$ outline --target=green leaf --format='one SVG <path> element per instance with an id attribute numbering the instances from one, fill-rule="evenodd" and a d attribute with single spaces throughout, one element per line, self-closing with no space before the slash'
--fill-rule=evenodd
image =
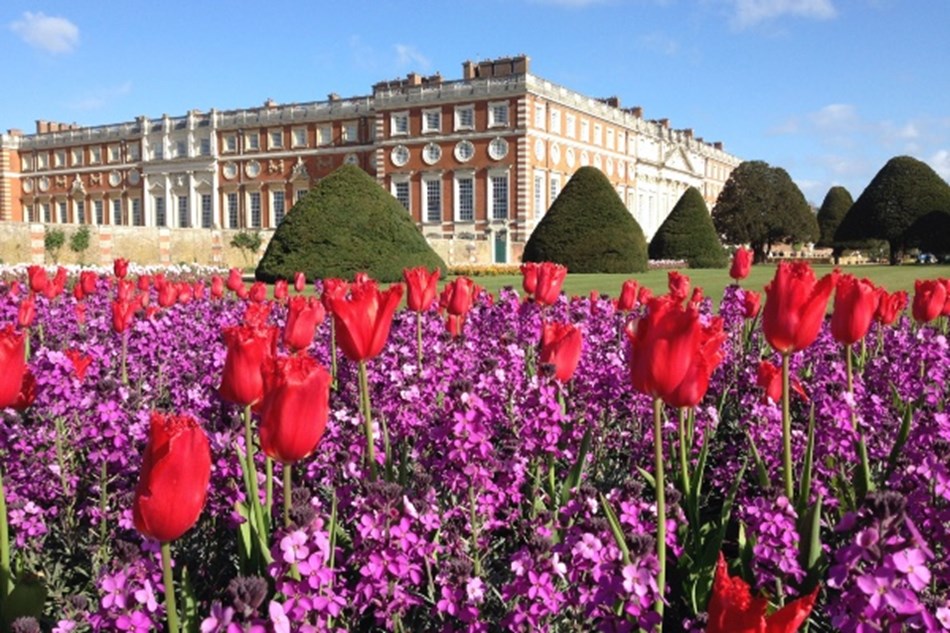
<path id="1" fill-rule="evenodd" d="M 815 436 L 815 423 L 814 402 L 810 408 L 807 436 L 807 440 L 799 492 L 796 510 L 800 517 L 810 500 L 812 475 L 813 475 L 814 440 Z"/>
<path id="2" fill-rule="evenodd" d="M 586 458 L 589 452 L 591 444 L 593 425 L 589 425 L 583 437 L 579 448 L 577 457 L 561 489 L 560 502 L 561 507 L 565 506 L 569 500 L 571 492 L 578 486 L 585 466 Z"/>
<path id="3" fill-rule="evenodd" d="M 802 591 L 811 591 L 823 576 L 823 570 L 825 559 L 821 541 L 822 494 L 819 492 L 816 502 L 808 507 L 806 513 L 799 518 L 799 531 L 801 539 L 800 544 L 799 561 L 807 575 L 802 587 Z"/>
<path id="4" fill-rule="evenodd" d="M 38 619 L 42 614 L 48 591 L 46 585 L 45 579 L 40 575 L 27 572 L 19 574 L 12 592 L 7 597 L 3 605 L 3 611 L 2 622 L 6 630 L 18 617 L 33 617 Z"/>
<path id="5" fill-rule="evenodd" d="M 757 470 L 760 486 L 765 490 L 770 490 L 772 486 L 768 472 L 755 443 L 751 435 L 748 431 L 745 431 L 746 436 L 749 443 L 755 465 Z"/>
<path id="6" fill-rule="evenodd" d="M 629 549 L 626 543 L 622 527 L 609 501 L 603 493 L 599 493 L 600 502 L 618 547 L 622 551 L 623 559 L 625 564 L 630 564 L 630 554 Z"/>
<path id="7" fill-rule="evenodd" d="M 637 467 L 638 472 L 641 474 L 650 486 L 651 488 L 656 489 L 656 482 L 654 476 L 647 471 L 641 467 Z"/>
<path id="8" fill-rule="evenodd" d="M 198 601 L 190 578 L 190 574 L 187 566 L 183 566 L 182 570 L 180 587 L 181 587 L 182 604 L 181 611 L 182 616 L 181 621 L 182 630 L 188 633 L 198 633 L 201 620 L 198 610 Z"/>

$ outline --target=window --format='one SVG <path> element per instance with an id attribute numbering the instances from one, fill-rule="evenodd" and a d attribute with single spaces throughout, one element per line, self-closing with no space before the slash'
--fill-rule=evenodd
<path id="1" fill-rule="evenodd" d="M 550 192 L 549 199 L 552 205 L 558 196 L 560 191 L 560 174 L 551 174 L 550 179 Z"/>
<path id="2" fill-rule="evenodd" d="M 504 127 L 508 126 L 508 103 L 506 102 L 489 103 L 489 116 L 488 127 Z"/>
<path id="3" fill-rule="evenodd" d="M 423 159 L 427 164 L 432 165 L 436 163 L 441 159 L 442 151 L 440 146 L 436 143 L 428 143 L 423 150 Z"/>
<path id="4" fill-rule="evenodd" d="M 436 109 L 434 110 L 427 110 L 423 111 L 422 124 L 422 133 L 436 133 L 441 131 L 441 110 Z"/>
<path id="5" fill-rule="evenodd" d="M 201 224 L 202 228 L 212 228 L 213 222 L 212 198 L 211 194 L 201 194 L 200 198 L 201 212 Z"/>
<path id="6" fill-rule="evenodd" d="M 97 146 L 89 148 L 90 158 L 89 160 L 90 164 L 101 164 L 102 160 L 101 148 Z"/>
<path id="7" fill-rule="evenodd" d="M 59 220 L 60 223 L 68 223 L 68 209 L 67 202 L 63 201 L 58 203 Z"/>
<path id="8" fill-rule="evenodd" d="M 409 134 L 409 117 L 408 112 L 399 112 L 391 114 L 390 125 L 391 128 L 390 133 L 391 136 L 404 136 Z"/>
<path id="9" fill-rule="evenodd" d="M 227 224 L 228 228 L 239 228 L 239 203 L 238 194 L 235 192 L 230 192 L 226 194 Z"/>
<path id="10" fill-rule="evenodd" d="M 54 167 L 66 167 L 66 154 L 65 150 L 59 150 L 54 153 Z"/>
<path id="11" fill-rule="evenodd" d="M 22 155 L 22 167 L 23 171 L 31 171 L 33 168 L 33 159 L 31 155 Z"/>
<path id="12" fill-rule="evenodd" d="M 606 147 L 609 151 L 614 149 L 614 137 L 615 133 L 613 128 L 608 128 L 606 131 Z"/>
<path id="13" fill-rule="evenodd" d="M 292 134 L 292 146 L 296 148 L 302 147 L 306 147 L 308 145 L 307 132 L 307 128 L 294 128 Z"/>
<path id="14" fill-rule="evenodd" d="M 121 225 L 124 223 L 123 220 L 122 203 L 121 199 L 112 199 L 113 222 L 111 222 L 115 225 Z"/>
<path id="15" fill-rule="evenodd" d="M 398 145 L 391 150 L 391 161 L 395 166 L 400 167 L 406 165 L 410 157 L 409 149 L 404 145 Z"/>
<path id="16" fill-rule="evenodd" d="M 543 172 L 535 172 L 534 179 L 534 199 L 535 217 L 539 217 L 546 211 L 544 191 L 545 185 L 545 176 Z"/>
<path id="17" fill-rule="evenodd" d="M 550 131 L 555 134 L 561 134 L 561 122 L 560 111 L 552 108 L 550 114 L 551 120 Z"/>
<path id="18" fill-rule="evenodd" d="M 576 138 L 576 119 L 575 115 L 571 114 L 566 114 L 565 119 L 566 135 L 571 138 Z"/>
<path id="19" fill-rule="evenodd" d="M 535 119 L 534 123 L 535 127 L 544 130 L 546 121 L 546 109 L 545 105 L 540 103 L 535 103 Z M 552 111 L 552 117 L 553 115 L 553 109 Z"/>
<path id="20" fill-rule="evenodd" d="M 199 152 L 200 156 L 211 156 L 211 138 L 202 138 L 199 142 Z"/>
<path id="21" fill-rule="evenodd" d="M 37 169 L 46 169 L 48 165 L 48 155 L 44 152 L 37 154 Z"/>
<path id="22" fill-rule="evenodd" d="M 163 196 L 155 196 L 153 201 L 154 205 L 156 222 L 156 226 L 161 227 L 167 227 L 166 201 Z"/>
<path id="23" fill-rule="evenodd" d="M 223 142 L 223 153 L 236 153 L 238 148 L 237 135 L 235 134 L 224 135 Z"/>
<path id="24" fill-rule="evenodd" d="M 119 145 L 110 145 L 108 148 L 108 162 L 113 163 L 120 162 L 121 156 L 121 149 Z"/>
<path id="25" fill-rule="evenodd" d="M 403 205 L 406 210 L 410 210 L 410 184 L 408 179 L 396 179 L 394 178 L 391 183 L 391 190 L 393 195 L 399 203 Z"/>
<path id="26" fill-rule="evenodd" d="M 180 158 L 188 156 L 187 140 L 177 140 L 175 147 L 175 157 Z"/>
<path id="27" fill-rule="evenodd" d="M 618 152 L 625 152 L 625 143 L 626 137 L 623 132 L 617 132 L 617 146 L 616 148 Z"/>
<path id="28" fill-rule="evenodd" d="M 133 143 L 127 146 L 127 150 L 128 160 L 133 161 L 138 161 L 140 158 L 140 149 L 138 143 Z"/>
<path id="29" fill-rule="evenodd" d="M 93 202 L 94 222 L 99 225 L 104 224 L 103 201 L 101 200 L 94 200 Z"/>
<path id="30" fill-rule="evenodd" d="M 455 158 L 460 162 L 467 162 L 475 155 L 475 147 L 469 140 L 462 140 L 456 144 L 454 152 Z"/>
<path id="31" fill-rule="evenodd" d="M 279 225 L 285 216 L 285 191 L 274 191 L 272 194 L 272 206 L 274 218 L 274 226 Z"/>
<path id="32" fill-rule="evenodd" d="M 260 138 L 258 132 L 245 132 L 245 151 L 260 151 Z"/>
<path id="33" fill-rule="evenodd" d="M 177 197 L 178 213 L 178 226 L 183 228 L 191 226 L 189 200 L 187 195 L 181 195 Z"/>
<path id="34" fill-rule="evenodd" d="M 470 172 L 461 174 L 457 174 L 455 178 L 455 211 L 456 221 L 463 222 L 474 222 L 474 175 Z"/>
<path id="35" fill-rule="evenodd" d="M 71 151 L 71 164 L 74 166 L 81 166 L 83 163 L 83 153 L 82 148 L 73 148 Z"/>
<path id="36" fill-rule="evenodd" d="M 358 124 L 355 122 L 346 122 L 343 127 L 343 142 L 348 143 L 354 143 L 358 141 Z"/>
<path id="37" fill-rule="evenodd" d="M 132 225 L 137 226 L 144 226 L 144 219 L 142 211 L 141 202 L 140 198 L 133 198 L 131 201 Z"/>
<path id="38" fill-rule="evenodd" d="M 502 160 L 508 153 L 508 143 L 503 137 L 497 137 L 491 141 L 488 148 L 488 155 L 494 160 Z"/>
<path id="39" fill-rule="evenodd" d="M 268 135 L 268 149 L 278 149 L 283 148 L 283 134 L 282 130 L 271 130 Z"/>
<path id="40" fill-rule="evenodd" d="M 441 180 L 437 175 L 436 177 L 424 178 L 422 182 L 424 195 L 423 193 L 425 208 L 424 207 L 423 221 L 431 223 L 436 223 L 441 222 Z"/>
<path id="41" fill-rule="evenodd" d="M 153 159 L 158 160 L 162 160 L 164 157 L 164 151 L 163 146 L 160 140 L 152 149 L 152 155 Z"/>
<path id="42" fill-rule="evenodd" d="M 474 105 L 465 105 L 455 107 L 455 130 L 471 130 L 475 128 L 474 113 Z"/>
<path id="43" fill-rule="evenodd" d="M 260 192 L 250 192 L 249 197 L 251 218 L 251 228 L 261 228 L 262 224 L 261 207 L 261 196 Z"/>
<path id="44" fill-rule="evenodd" d="M 505 220 L 508 216 L 508 173 L 502 173 L 489 175 L 490 190 L 491 192 L 489 202 L 491 219 L 496 220 Z"/>
<path id="45" fill-rule="evenodd" d="M 48 223 L 52 222 L 51 211 L 51 207 L 49 203 L 40 203 L 40 207 L 42 212 L 42 216 L 43 222 Z"/>
<path id="46" fill-rule="evenodd" d="M 589 121 L 582 119 L 580 129 L 580 140 L 583 142 L 589 142 L 590 130 Z"/>
<path id="47" fill-rule="evenodd" d="M 305 189 L 297 189 L 295 192 L 295 202 L 298 202 L 305 197 L 309 190 Z"/>
<path id="48" fill-rule="evenodd" d="M 602 145 L 602 126 L 599 124 L 594 124 L 594 131 L 593 144 L 600 146 Z"/>
<path id="49" fill-rule="evenodd" d="M 86 224 L 85 211 L 85 206 L 84 201 L 78 200 L 74 202 L 75 216 L 77 224 Z"/>
<path id="50" fill-rule="evenodd" d="M 332 125 L 323 125 L 317 128 L 317 145 L 321 145 L 320 146 L 332 144 Z"/>

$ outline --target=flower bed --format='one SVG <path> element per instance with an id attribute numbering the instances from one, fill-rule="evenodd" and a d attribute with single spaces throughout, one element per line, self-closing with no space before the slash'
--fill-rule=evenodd
<path id="1" fill-rule="evenodd" d="M 119 287 L 113 276 L 101 275 L 92 292 L 36 297 L 28 366 L 36 381 L 34 401 L 20 413 L 8 408 L 0 424 L 0 451 L 16 591 L 46 593 L 40 624 L 50 631 L 161 630 L 167 616 L 160 543 L 140 535 L 133 513 L 153 411 L 192 416 L 208 435 L 211 459 L 207 503 L 196 524 L 171 548 L 182 619 L 203 631 L 618 631 L 655 628 L 659 618 L 654 414 L 659 410 L 666 478 L 666 630 L 703 630 L 719 551 L 755 592 L 777 607 L 819 589 L 811 630 L 950 630 L 950 463 L 950 417 L 945 411 L 950 365 L 945 316 L 925 325 L 902 316 L 892 327 L 876 323 L 856 346 L 851 391 L 842 349 L 826 318 L 814 343 L 788 355 L 790 372 L 802 395 L 790 398 L 790 450 L 795 473 L 793 499 L 786 495 L 782 406 L 760 388 L 760 360 L 782 363 L 747 312 L 747 291 L 731 285 L 714 316 L 708 299 L 693 297 L 703 327 L 721 317 L 721 357 L 702 400 L 682 417 L 632 387 L 627 324 L 648 318 L 643 296 L 632 311 L 618 310 L 609 298 L 525 302 L 516 292 L 471 297 L 471 288 L 452 289 L 469 303 L 450 333 L 439 310 L 397 311 L 380 354 L 357 363 L 333 351 L 330 318 L 318 325 L 307 354 L 335 372 L 325 432 L 313 455 L 293 464 L 292 492 L 282 486 L 283 464 L 254 462 L 270 551 L 256 553 L 244 457 L 248 448 L 241 408 L 218 396 L 228 350 L 222 331 L 245 321 L 254 298 L 212 297 L 210 279 L 176 287 L 173 302 L 152 283 L 137 286 L 137 310 L 125 334 L 116 333 L 112 303 Z M 583 338 L 576 370 L 566 383 L 557 379 L 557 363 L 539 349 L 545 322 L 576 325 Z M 19 288 L 0 293 L 0 324 L 15 324 L 29 284 L 20 273 Z M 365 366 L 378 477 L 370 477 L 359 366 Z M 257 316 L 282 331 L 288 316 L 286 299 Z M 863 445 L 872 490 L 859 486 Z M 286 495 L 289 519 L 280 518 Z"/>

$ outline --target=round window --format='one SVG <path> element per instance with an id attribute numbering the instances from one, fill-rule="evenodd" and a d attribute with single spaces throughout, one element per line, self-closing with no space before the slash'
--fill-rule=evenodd
<path id="1" fill-rule="evenodd" d="M 405 166 L 409 160 L 410 156 L 409 149 L 403 145 L 398 145 L 391 150 L 391 161 L 395 166 L 400 167 Z"/>
<path id="2" fill-rule="evenodd" d="M 454 152 L 455 158 L 460 162 L 466 162 L 473 158 L 475 151 L 474 145 L 469 140 L 462 140 L 456 144 Z"/>
<path id="3" fill-rule="evenodd" d="M 488 150 L 489 156 L 494 160 L 502 160 L 508 153 L 508 143 L 503 137 L 496 137 L 489 145 Z"/>
<path id="4" fill-rule="evenodd" d="M 261 171 L 261 167 L 259 162 L 255 160 L 252 160 L 245 165 L 245 172 L 247 176 L 251 178 L 255 178 L 260 175 Z"/>
<path id="5" fill-rule="evenodd" d="M 441 159 L 442 153 L 441 147 L 435 143 L 428 143 L 423 150 L 423 159 L 427 164 L 432 165 L 436 163 Z"/>

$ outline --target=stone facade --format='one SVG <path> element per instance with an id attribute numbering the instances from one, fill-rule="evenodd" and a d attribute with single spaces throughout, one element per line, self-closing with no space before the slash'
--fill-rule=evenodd
<path id="1" fill-rule="evenodd" d="M 465 63 L 458 81 L 416 74 L 372 86 L 372 95 L 298 104 L 265 103 L 261 108 L 202 112 L 89 127 L 38 121 L 35 135 L 12 131 L 0 136 L 0 220 L 72 226 L 91 224 L 97 242 L 103 234 L 117 256 L 135 252 L 156 261 L 229 261 L 226 232 L 243 229 L 260 230 L 266 239 L 282 218 L 315 183 L 344 163 L 360 166 L 403 203 L 427 239 L 448 262 L 488 264 L 516 262 L 529 235 L 576 169 L 589 164 L 602 170 L 650 238 L 689 185 L 700 190 L 711 207 L 739 158 L 724 152 L 722 144 L 705 142 L 689 129 L 673 129 L 667 119 L 645 120 L 642 108 L 622 108 L 616 96 L 602 99 L 586 96 L 531 74 L 529 57 L 521 56 Z"/>

